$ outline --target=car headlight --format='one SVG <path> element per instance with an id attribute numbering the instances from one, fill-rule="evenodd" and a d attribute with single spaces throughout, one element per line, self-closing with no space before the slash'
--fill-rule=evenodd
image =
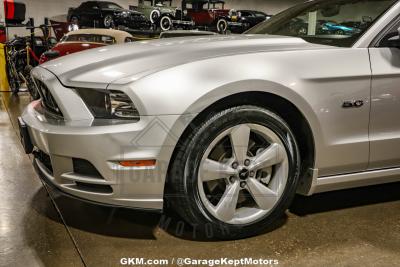
<path id="1" fill-rule="evenodd" d="M 129 13 L 127 12 L 122 12 L 121 15 L 123 18 L 127 18 L 129 15 Z"/>
<path id="2" fill-rule="evenodd" d="M 76 88 L 76 90 L 87 106 L 92 113 L 95 118 L 100 119 L 110 119 L 133 120 L 137 121 L 141 119 L 138 111 L 133 103 L 129 97 L 124 93 L 120 91 L 113 90 L 109 91 L 81 88 Z"/>

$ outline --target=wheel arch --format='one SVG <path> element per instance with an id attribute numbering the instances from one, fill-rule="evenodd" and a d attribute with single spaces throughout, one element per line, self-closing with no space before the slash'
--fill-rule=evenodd
<path id="1" fill-rule="evenodd" d="M 269 109 L 284 119 L 292 130 L 299 145 L 301 161 L 301 165 L 300 184 L 308 184 L 310 183 L 309 179 L 313 179 L 308 174 L 309 168 L 314 168 L 316 157 L 315 134 L 309 122 L 304 115 L 304 114 L 295 104 L 283 97 L 273 93 L 262 91 L 247 91 L 238 93 L 237 93 L 224 97 L 211 104 L 199 113 L 194 118 L 187 126 L 177 141 L 178 144 L 191 133 L 194 126 L 212 116 L 216 113 L 229 108 L 242 105 L 251 105 Z M 166 183 L 168 183 L 168 175 L 177 151 L 176 146 L 169 161 L 167 170 Z"/>

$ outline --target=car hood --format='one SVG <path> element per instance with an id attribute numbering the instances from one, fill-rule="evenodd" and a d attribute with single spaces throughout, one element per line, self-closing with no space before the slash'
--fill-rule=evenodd
<path id="1" fill-rule="evenodd" d="M 209 36 L 167 39 L 123 44 L 97 48 L 77 53 L 45 63 L 41 66 L 56 75 L 65 86 L 89 86 L 95 88 L 107 88 L 108 84 L 113 83 L 121 84 L 129 82 L 158 71 L 179 65 L 210 58 L 250 53 L 277 51 L 286 51 L 316 49 L 327 49 L 332 47 L 308 43 L 302 39 L 289 37 L 260 35 L 233 35 L 229 36 Z"/>

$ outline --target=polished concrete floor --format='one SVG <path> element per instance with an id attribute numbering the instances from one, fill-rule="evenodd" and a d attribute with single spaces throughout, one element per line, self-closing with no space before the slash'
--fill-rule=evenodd
<path id="1" fill-rule="evenodd" d="M 31 167 L 30 158 L 23 153 L 18 137 L 15 125 L 17 117 L 30 99 L 25 93 L 16 98 L 7 93 L 1 93 L 0 105 L 0 266 L 118 266 L 121 257 L 170 258 L 187 257 L 209 259 L 222 257 L 239 258 L 250 257 L 254 258 L 277 259 L 282 266 L 400 266 L 400 183 L 392 184 L 320 194 L 309 198 L 297 197 L 290 209 L 277 225 L 274 231 L 252 238 L 228 242 L 218 241 L 201 236 L 173 215 L 161 215 L 122 209 L 116 209 L 96 206 L 63 197 L 45 188 Z"/>

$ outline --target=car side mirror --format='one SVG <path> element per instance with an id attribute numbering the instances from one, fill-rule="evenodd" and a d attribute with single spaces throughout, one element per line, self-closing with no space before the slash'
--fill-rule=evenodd
<path id="1" fill-rule="evenodd" d="M 43 53 L 43 55 L 49 59 L 53 59 L 56 58 L 60 56 L 60 52 L 58 52 L 60 51 L 50 50 Z"/>
<path id="2" fill-rule="evenodd" d="M 397 31 L 387 34 L 382 40 L 380 44 L 381 47 L 388 47 L 399 48 L 400 50 L 400 27 Z"/>

